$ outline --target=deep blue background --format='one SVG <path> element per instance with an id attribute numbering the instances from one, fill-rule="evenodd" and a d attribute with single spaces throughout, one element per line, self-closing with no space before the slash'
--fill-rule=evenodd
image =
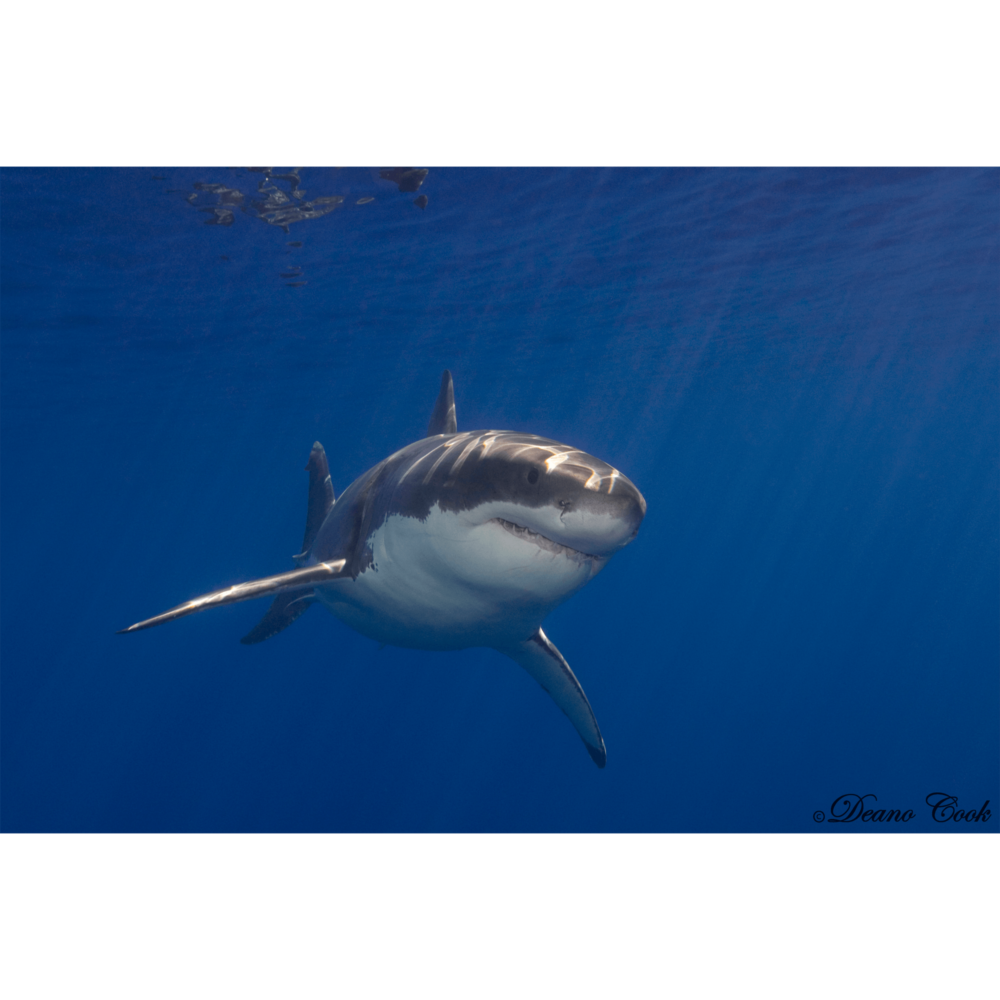
<path id="1" fill-rule="evenodd" d="M 916 810 L 908 831 L 936 830 L 923 797 L 944 789 L 969 808 L 991 799 L 992 820 L 962 828 L 998 830 L 998 369 L 1000 172 L 993 170 L 430 170 L 425 212 L 373 170 L 304 170 L 306 196 L 345 195 L 341 209 L 283 231 L 237 210 L 232 226 L 204 226 L 211 194 L 187 204 L 195 182 L 223 183 L 251 195 L 262 175 L 224 169 L 2 171 L 2 829 L 40 831 L 348 830 L 369 831 L 836 831 L 812 818 L 841 792 L 877 793 L 879 805 Z M 643 490 L 650 510 L 637 540 L 545 624 L 585 686 L 608 743 L 608 769 L 597 771 L 567 721 L 529 677 L 497 652 L 422 653 L 375 645 L 315 607 L 292 628 L 257 647 L 238 644 L 268 604 L 244 603 L 122 638 L 114 630 L 224 584 L 289 569 L 305 523 L 306 458 L 315 437 L 325 443 L 337 493 L 366 468 L 423 433 L 444 366 L 454 370 L 459 428 L 519 428 L 574 444 L 618 466 Z M 303 287 L 288 287 L 291 265 L 301 265 Z"/>

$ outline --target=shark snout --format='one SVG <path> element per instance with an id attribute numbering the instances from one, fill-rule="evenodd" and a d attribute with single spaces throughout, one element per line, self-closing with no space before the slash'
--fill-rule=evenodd
<path id="1" fill-rule="evenodd" d="M 579 494 L 574 497 L 560 498 L 552 509 L 557 518 L 553 539 L 576 550 L 599 556 L 610 556 L 633 540 L 645 515 L 646 503 L 639 491 L 630 483 L 621 484 L 619 491 L 612 495 Z"/>

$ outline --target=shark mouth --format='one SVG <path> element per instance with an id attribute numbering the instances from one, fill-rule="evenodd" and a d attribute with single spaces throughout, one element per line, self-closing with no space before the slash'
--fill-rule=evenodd
<path id="1" fill-rule="evenodd" d="M 506 531 L 521 539 L 534 544 L 543 550 L 562 555 L 575 561 L 583 562 L 587 560 L 596 561 L 601 560 L 602 557 L 586 553 L 558 543 L 547 537 L 528 528 L 500 518 L 493 519 Z"/>

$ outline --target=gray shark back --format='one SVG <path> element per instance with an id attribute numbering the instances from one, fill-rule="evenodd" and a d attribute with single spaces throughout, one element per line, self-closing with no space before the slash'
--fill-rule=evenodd
<path id="1" fill-rule="evenodd" d="M 346 558 L 349 574 L 355 577 L 372 566 L 371 533 L 393 514 L 423 522 L 434 507 L 446 512 L 469 511 L 488 503 L 507 502 L 526 508 L 558 507 L 585 511 L 599 508 L 604 516 L 624 518 L 637 529 L 646 505 L 636 506 L 637 490 L 629 480 L 610 465 L 586 453 L 547 438 L 516 431 L 486 430 L 434 436 L 413 443 L 378 464 L 349 486 L 328 515 L 316 537 L 310 561 Z M 547 474 L 554 465 L 560 472 L 558 479 Z"/>

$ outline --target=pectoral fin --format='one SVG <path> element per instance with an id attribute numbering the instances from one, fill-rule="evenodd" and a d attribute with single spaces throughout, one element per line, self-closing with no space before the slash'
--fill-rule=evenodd
<path id="1" fill-rule="evenodd" d="M 522 666 L 550 695 L 557 705 L 568 717 L 583 741 L 589 754 L 599 768 L 604 768 L 606 763 L 606 748 L 595 716 L 588 700 L 579 682 L 566 661 L 540 628 L 529 639 L 512 647 L 506 647 L 501 650 Z"/>
<path id="2" fill-rule="evenodd" d="M 149 628 L 209 608 L 235 603 L 260 597 L 295 590 L 299 591 L 314 584 L 326 583 L 342 574 L 347 560 L 340 559 L 332 562 L 327 562 L 240 584 L 201 596 L 147 620 L 142 621 L 118 632 L 119 635 Z"/>

